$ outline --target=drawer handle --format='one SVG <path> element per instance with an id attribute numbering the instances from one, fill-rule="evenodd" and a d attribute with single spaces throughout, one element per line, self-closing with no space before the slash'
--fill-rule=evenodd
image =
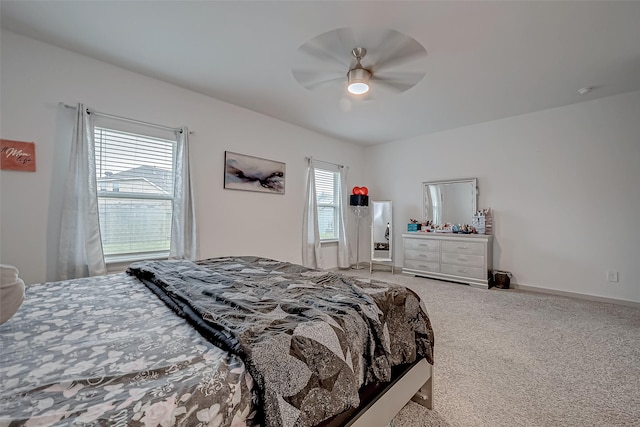
<path id="1" fill-rule="evenodd" d="M 419 267 L 425 268 L 429 268 L 429 266 L 425 265 L 419 265 Z"/>
<path id="2" fill-rule="evenodd" d="M 419 254 L 420 257 L 425 257 L 425 258 L 429 256 L 426 254 Z"/>
<path id="3" fill-rule="evenodd" d="M 417 245 L 419 246 L 427 247 L 430 245 L 421 243 L 419 244 Z"/>
<path id="4" fill-rule="evenodd" d="M 468 249 L 468 247 L 466 246 L 458 246 L 458 249 Z"/>
<path id="5" fill-rule="evenodd" d="M 458 260 L 464 262 L 468 261 L 468 259 L 463 257 L 458 257 Z"/>
<path id="6" fill-rule="evenodd" d="M 463 269 L 458 269 L 457 271 L 460 273 L 467 273 L 467 270 Z"/>

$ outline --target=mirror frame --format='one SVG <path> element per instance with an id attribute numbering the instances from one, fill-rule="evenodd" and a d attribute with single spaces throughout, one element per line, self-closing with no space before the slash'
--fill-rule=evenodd
<path id="1" fill-rule="evenodd" d="M 382 200 L 378 201 L 371 201 L 371 262 L 393 262 L 393 208 L 392 201 L 388 200 Z M 378 257 L 376 256 L 375 239 L 375 229 L 376 209 L 376 205 L 383 207 L 388 205 L 389 213 L 389 219 L 388 223 L 389 235 L 388 239 L 389 247 L 388 251 L 390 255 L 386 258 Z"/>
<path id="2" fill-rule="evenodd" d="M 427 181 L 422 183 L 423 187 L 423 209 L 424 221 L 433 220 L 430 207 L 430 198 L 428 188 L 430 185 L 439 184 L 454 184 L 458 183 L 463 184 L 472 184 L 472 193 L 471 208 L 470 210 L 467 224 L 470 224 L 474 215 L 477 211 L 478 189 L 477 178 L 467 178 L 465 179 L 458 179 L 435 181 Z M 445 222 L 452 222 L 445 218 L 442 218 L 442 225 Z"/>

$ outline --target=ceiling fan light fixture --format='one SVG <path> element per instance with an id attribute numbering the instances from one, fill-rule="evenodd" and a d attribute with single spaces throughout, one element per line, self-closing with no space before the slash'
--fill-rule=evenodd
<path id="1" fill-rule="evenodd" d="M 347 73 L 348 79 L 348 83 L 347 90 L 351 93 L 357 95 L 366 94 L 369 90 L 369 82 L 371 75 L 369 71 L 363 68 L 353 68 Z"/>

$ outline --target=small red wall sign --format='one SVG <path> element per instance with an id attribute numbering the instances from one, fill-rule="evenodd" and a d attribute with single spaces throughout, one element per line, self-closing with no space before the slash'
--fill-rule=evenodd
<path id="1" fill-rule="evenodd" d="M 0 169 L 5 170 L 10 170 L 34 172 L 36 171 L 35 143 L 0 139 Z"/>

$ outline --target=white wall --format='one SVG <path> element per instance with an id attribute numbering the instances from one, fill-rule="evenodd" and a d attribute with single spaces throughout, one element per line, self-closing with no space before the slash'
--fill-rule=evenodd
<path id="1" fill-rule="evenodd" d="M 2 30 L 1 36 L 0 129 L 1 138 L 37 142 L 37 173 L 0 171 L 0 262 L 16 265 L 28 283 L 54 279 L 62 186 L 66 169 L 73 111 L 58 107 L 58 102 L 83 102 L 97 110 L 170 126 L 187 125 L 197 133 L 191 137 L 201 257 L 251 253 L 300 263 L 305 156 L 350 165 L 349 186 L 368 185 L 372 199 L 394 201 L 396 265 L 401 265 L 401 235 L 409 218 L 421 217 L 421 185 L 422 181 L 474 177 L 479 178 L 479 207 L 493 207 L 495 215 L 494 267 L 514 272 L 513 283 L 640 302 L 640 233 L 635 216 L 640 210 L 640 91 L 368 148 L 352 145 L 183 89 Z M 284 161 L 288 165 L 285 196 L 223 190 L 223 151 L 228 150 Z M 327 268 L 336 267 L 335 246 L 325 247 Z M 360 258 L 367 259 L 367 232 L 362 226 Z M 619 271 L 619 283 L 606 282 L 605 270 Z"/>
<path id="2" fill-rule="evenodd" d="M 367 183 L 372 192 L 394 202 L 395 248 L 401 248 L 401 237 L 409 218 L 422 218 L 421 201 L 421 181 L 477 177 L 479 188 L 479 208 L 491 207 L 495 214 L 494 268 L 513 272 L 512 282 L 524 285 L 640 302 L 640 229 L 637 216 L 640 212 L 640 91 L 538 112 L 367 148 Z M 607 270 L 619 271 L 619 283 L 607 282 L 605 274 Z M 402 250 L 397 250 L 395 265 L 402 265 Z"/>
<path id="3" fill-rule="evenodd" d="M 0 137 L 36 143 L 37 173 L 0 171 L 0 262 L 17 266 L 26 283 L 55 279 L 61 203 L 74 111 L 57 106 L 60 101 L 70 104 L 82 102 L 98 111 L 171 126 L 187 125 L 196 133 L 190 137 L 199 238 L 199 254 L 201 258 L 229 255 L 257 255 L 301 263 L 301 234 L 306 172 L 305 156 L 312 156 L 321 160 L 349 165 L 349 186 L 362 181 L 364 148 L 327 137 L 244 109 L 3 30 L 1 34 L 1 72 Z M 225 150 L 286 162 L 286 195 L 276 195 L 223 189 L 223 167 Z M 327 269 L 337 266 L 335 245 L 327 245 L 325 260 Z"/>

